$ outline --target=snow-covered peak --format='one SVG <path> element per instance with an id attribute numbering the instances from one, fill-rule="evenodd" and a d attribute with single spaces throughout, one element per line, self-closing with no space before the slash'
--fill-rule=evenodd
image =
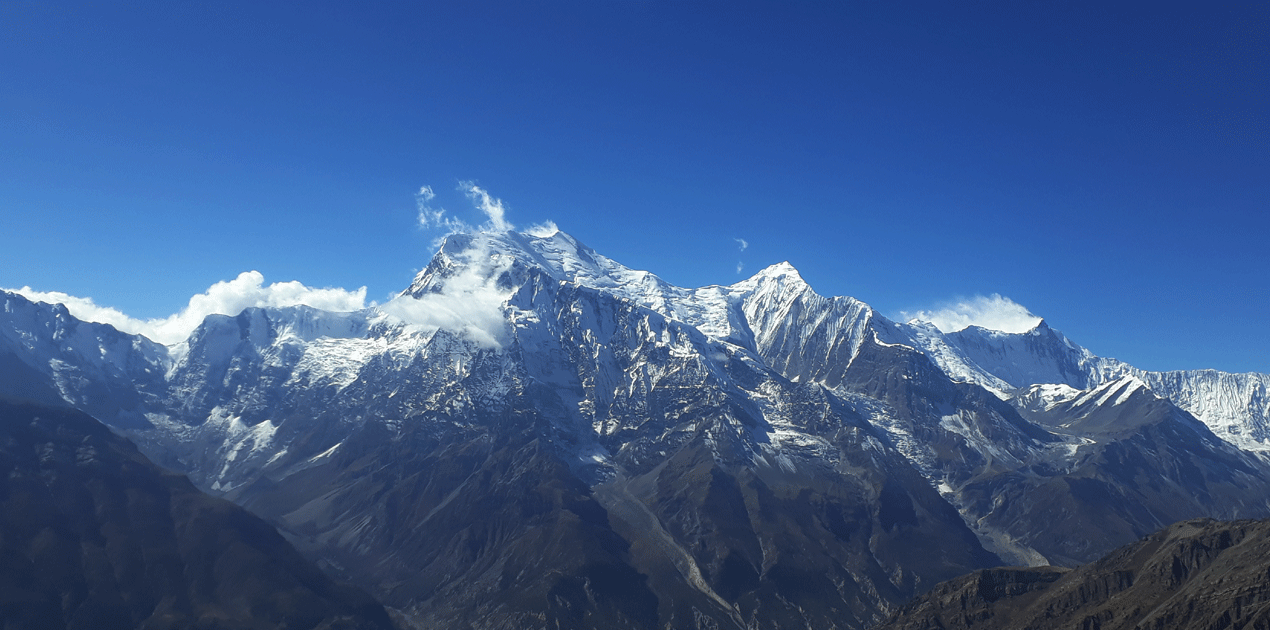
<path id="1" fill-rule="evenodd" d="M 278 338 L 293 338 L 303 341 L 311 341 L 322 338 L 353 338 L 365 336 L 373 309 L 349 312 L 331 312 L 303 305 L 294 306 L 248 309 L 248 313 L 259 311 L 269 324 Z"/>
<path id="2" fill-rule="evenodd" d="M 933 310 L 923 310 L 911 315 L 913 319 L 929 322 L 945 333 L 956 333 L 974 327 L 1007 333 L 1023 333 L 1035 328 L 1041 319 L 1022 305 L 1002 295 L 994 293 L 989 295 L 979 295 L 954 301 Z"/>
<path id="3" fill-rule="evenodd" d="M 93 364 L 121 360 L 122 355 L 109 348 L 115 348 L 138 352 L 150 362 L 159 363 L 167 360 L 168 348 L 147 338 L 122 332 L 110 324 L 83 321 L 75 317 L 65 304 L 34 301 L 18 293 L 0 291 L 0 352 L 9 343 L 36 358 L 38 363 L 46 363 L 60 353 L 71 352 L 82 355 Z"/>
<path id="4" fill-rule="evenodd" d="M 1034 327 L 1024 334 L 1039 335 L 1044 334 L 1051 329 L 1045 319 L 1042 318 Z"/>
<path id="5" fill-rule="evenodd" d="M 992 338 L 1005 338 L 1017 336 L 1030 336 L 1034 337 L 1045 335 L 1052 330 L 1046 323 L 1044 319 L 1040 319 L 1031 329 L 1019 332 L 1011 332 L 973 324 L 952 333 L 946 333 L 951 335 L 974 336 Z M 909 323 L 918 322 L 933 326 L 928 322 L 922 322 L 922 320 L 914 319 Z"/>
<path id="6" fill-rule="evenodd" d="M 759 271 L 749 278 L 741 281 L 730 286 L 729 289 L 735 292 L 751 292 L 760 291 L 770 293 L 774 291 L 789 292 L 795 293 L 805 291 L 811 291 L 810 287 L 793 265 L 786 261 L 771 265 Z"/>
<path id="7" fill-rule="evenodd" d="M 978 326 L 971 326 L 952 333 L 941 333 L 933 325 L 913 322 L 906 325 L 929 354 L 954 378 L 980 384 L 999 392 L 1041 383 L 1062 383 L 1082 390 L 1105 380 L 1098 375 L 1113 370 L 1114 366 L 1075 344 L 1042 321 L 1026 332 L 1003 332 Z"/>
<path id="8" fill-rule="evenodd" d="M 1154 398 L 1158 398 L 1142 380 L 1132 375 L 1127 375 L 1109 381 L 1082 393 L 1072 401 L 1073 406 L 1083 406 L 1091 403 L 1096 406 L 1100 407 L 1108 405 L 1115 406 L 1123 404 L 1131 399 L 1137 394 L 1144 394 Z"/>
<path id="9" fill-rule="evenodd" d="M 568 234 L 557 229 L 553 231 L 509 232 L 484 232 L 472 234 L 457 234 L 447 237 L 437 254 L 402 295 L 422 299 L 426 294 L 453 293 L 455 284 L 496 284 L 504 289 L 523 284 L 534 270 L 554 280 L 601 291 L 695 327 L 708 336 L 746 346 L 753 345 L 740 305 L 747 296 L 757 292 L 772 294 L 798 294 L 809 289 L 797 271 L 787 262 L 771 266 L 745 281 L 729 286 L 712 286 L 690 289 L 674 286 L 648 271 L 631 269 L 596 252 Z"/>
<path id="10" fill-rule="evenodd" d="M 1081 396 L 1085 392 L 1064 384 L 1036 384 L 1019 391 L 1014 396 L 1015 403 L 1027 410 L 1035 412 L 1047 412 L 1059 406 L 1069 402 Z"/>
<path id="11" fill-rule="evenodd" d="M 801 276 L 796 268 L 792 264 L 787 261 L 783 261 L 764 268 L 754 275 L 757 277 L 773 278 L 784 277 L 788 277 L 802 282 Z"/>
<path id="12" fill-rule="evenodd" d="M 1147 383 L 1132 375 L 1127 375 L 1084 390 L 1079 390 L 1063 384 L 1046 384 L 1034 385 L 1018 392 L 1011 402 L 1029 419 L 1060 433 L 1085 437 L 1120 434 L 1165 417 L 1173 407 L 1163 403 L 1164 399 L 1151 390 Z"/>
<path id="13" fill-rule="evenodd" d="M 448 236 L 428 267 L 418 274 L 406 294 L 439 293 L 451 277 L 475 273 L 481 276 L 496 278 L 505 283 L 514 283 L 530 270 L 535 269 L 557 280 L 603 290 L 647 302 L 651 294 L 658 294 L 675 288 L 649 272 L 630 269 L 596 252 L 568 234 L 558 229 L 554 231 L 461 233 Z"/>

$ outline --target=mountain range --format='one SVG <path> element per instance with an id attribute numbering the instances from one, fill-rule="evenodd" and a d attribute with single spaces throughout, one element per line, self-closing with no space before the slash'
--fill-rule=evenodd
<path id="1" fill-rule="evenodd" d="M 0 394 L 80 409 L 133 441 L 149 458 L 266 519 L 327 573 L 365 589 L 417 627 L 534 628 L 864 628 L 945 579 L 1001 564 L 1078 566 L 1181 519 L 1270 517 L 1270 376 L 1209 371 L 1150 372 L 1092 354 L 1043 322 L 1023 334 L 972 328 L 946 334 L 927 322 L 892 322 L 858 299 L 820 296 L 785 262 L 736 284 L 685 289 L 621 265 L 558 232 L 454 234 L 398 298 L 360 311 L 337 314 L 308 307 L 258 308 L 207 317 L 187 340 L 170 346 L 73 317 L 66 308 L 0 292 Z"/>

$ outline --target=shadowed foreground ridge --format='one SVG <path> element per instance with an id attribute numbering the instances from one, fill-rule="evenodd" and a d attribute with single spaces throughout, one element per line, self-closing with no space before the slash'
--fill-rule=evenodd
<path id="1" fill-rule="evenodd" d="M 184 477 L 161 471 L 127 442 L 90 417 L 77 411 L 0 400 L 0 620 L 5 629 L 129 629 L 200 628 L 366 630 L 392 628 L 385 610 L 364 592 L 336 584 L 302 558 L 272 527 L 229 502 L 201 494 Z"/>
<path id="2" fill-rule="evenodd" d="M 943 583 L 906 606 L 874 630 L 1038 630 L 1084 628 L 1094 630 L 1181 630 L 1196 629 L 1265 630 L 1270 628 L 1270 520 L 1224 522 L 1200 519 L 1180 522 L 1114 552 L 1100 560 L 1072 571 L 1050 567 L 986 569 Z"/>

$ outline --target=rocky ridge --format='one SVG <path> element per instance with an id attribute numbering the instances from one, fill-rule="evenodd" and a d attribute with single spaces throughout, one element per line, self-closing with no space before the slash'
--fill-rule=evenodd
<path id="1" fill-rule="evenodd" d="M 1178 523 L 1073 571 L 1049 568 L 1007 568 L 982 570 L 938 586 L 901 609 L 874 630 L 899 630 L 941 628 L 948 630 L 1042 630 L 1070 628 L 1188 630 L 1223 628 L 1254 630 L 1270 629 L 1270 521 L 1233 521 L 1192 520 Z"/>

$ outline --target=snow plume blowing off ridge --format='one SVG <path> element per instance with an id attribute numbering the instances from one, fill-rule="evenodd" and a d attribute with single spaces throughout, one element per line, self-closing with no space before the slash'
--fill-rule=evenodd
<path id="1" fill-rule="evenodd" d="M 988 296 L 977 296 L 967 299 L 962 299 L 934 310 L 922 310 L 915 313 L 902 312 L 902 317 L 907 320 L 918 320 L 931 323 L 944 333 L 956 332 L 971 326 L 975 326 L 1007 333 L 1023 333 L 1035 327 L 1042 319 L 1008 298 L 995 293 Z"/>
<path id="2" fill-rule="evenodd" d="M 482 347 L 497 349 L 502 348 L 509 333 L 503 307 L 511 293 L 496 286 L 500 263 L 485 240 L 476 239 L 472 248 L 456 254 L 460 269 L 457 274 L 447 277 L 440 293 L 428 293 L 416 298 L 410 295 L 401 295 L 380 306 L 380 310 L 424 331 L 440 329 L 462 334 Z M 506 217 L 508 208 L 503 202 L 472 181 L 460 181 L 457 188 L 486 220 L 475 226 L 448 213 L 446 209 L 435 205 L 436 194 L 431 186 L 422 186 L 416 195 L 419 228 L 430 231 L 435 230 L 440 234 L 433 240 L 432 247 L 440 247 L 446 237 L 457 233 L 471 234 L 508 232 L 517 229 Z M 549 238 L 558 232 L 557 226 L 550 220 L 525 228 L 524 233 L 534 237 Z"/>
<path id="3" fill-rule="evenodd" d="M 433 242 L 433 247 L 439 247 L 446 236 L 457 233 L 506 232 L 514 230 L 515 226 L 506 219 L 507 208 L 501 200 L 492 196 L 488 192 L 472 181 L 460 181 L 457 189 L 464 193 L 477 211 L 484 215 L 486 221 L 478 226 L 473 226 L 465 221 L 449 214 L 445 208 L 434 206 L 436 195 L 432 187 L 427 185 L 421 187 L 416 196 L 416 203 L 418 210 L 418 223 L 421 228 L 427 230 L 439 230 L 440 234 Z M 557 226 L 550 220 L 529 227 L 524 231 L 532 236 L 543 238 L 554 235 L 558 230 Z"/>
<path id="4" fill-rule="evenodd" d="M 498 266 L 487 245 L 481 244 L 457 255 L 462 257 L 459 273 L 447 278 L 440 293 L 426 293 L 417 298 L 408 294 L 401 295 L 379 306 L 379 310 L 425 332 L 431 332 L 440 329 L 460 334 L 475 342 L 481 348 L 502 349 L 508 333 L 507 323 L 504 313 L 504 305 L 511 292 L 497 288 Z"/>
<path id="5" fill-rule="evenodd" d="M 123 332 L 143 335 L 161 344 L 170 345 L 184 341 L 208 315 L 217 314 L 234 316 L 251 307 L 280 307 L 304 305 L 327 311 L 344 312 L 359 310 L 365 307 L 366 286 L 353 291 L 337 288 L 310 288 L 297 281 L 281 282 L 265 285 L 263 275 L 257 271 L 242 272 L 235 280 L 218 282 L 202 293 L 191 297 L 187 306 L 179 312 L 168 317 L 144 320 L 133 318 L 114 308 L 97 305 L 92 298 L 82 298 L 59 292 L 44 292 L 25 287 L 11 291 L 34 301 L 64 304 L 72 315 L 80 320 L 109 324 Z"/>

